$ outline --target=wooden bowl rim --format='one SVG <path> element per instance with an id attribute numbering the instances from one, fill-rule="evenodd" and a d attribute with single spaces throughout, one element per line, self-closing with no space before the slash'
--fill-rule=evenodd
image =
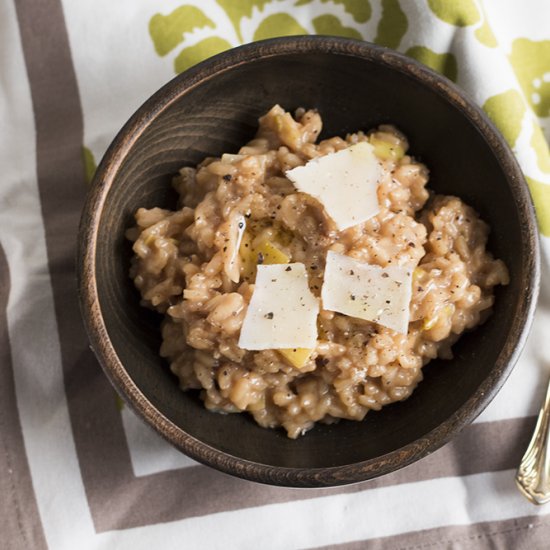
<path id="1" fill-rule="evenodd" d="M 110 381 L 132 409 L 162 436 L 184 453 L 196 460 L 230 474 L 250 480 L 275 485 L 298 487 L 327 487 L 364 481 L 399 469 L 437 450 L 480 414 L 497 393 L 510 373 L 525 343 L 535 310 L 540 282 L 540 254 L 538 233 L 533 205 L 524 176 L 513 154 L 502 136 L 482 110 L 455 84 L 416 61 L 389 49 L 359 40 L 325 36 L 294 36 L 255 42 L 226 51 L 195 66 L 171 80 L 145 102 L 122 128 L 106 152 L 97 170 L 82 213 L 78 237 L 77 270 L 81 310 L 92 347 Z M 135 384 L 121 362 L 110 340 L 102 314 L 95 277 L 96 247 L 99 224 L 106 198 L 124 159 L 144 130 L 175 101 L 202 83 L 236 67 L 263 58 L 284 55 L 305 53 L 347 56 L 364 59 L 400 72 L 427 87 L 460 111 L 479 131 L 496 157 L 507 180 L 524 224 L 521 233 L 521 243 L 529 253 L 524 254 L 522 270 L 526 275 L 524 298 L 510 331 L 510 338 L 500 353 L 491 372 L 477 390 L 452 416 L 421 438 L 383 456 L 348 465 L 319 468 L 290 468 L 252 462 L 226 453 L 204 443 L 184 431 L 159 412 Z"/>

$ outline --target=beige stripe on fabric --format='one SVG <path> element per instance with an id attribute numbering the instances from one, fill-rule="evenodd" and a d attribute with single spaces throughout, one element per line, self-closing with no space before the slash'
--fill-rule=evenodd
<path id="1" fill-rule="evenodd" d="M 0 244 L 0 546 L 12 549 L 28 549 L 39 550 L 47 547 L 37 505 L 24 445 L 21 426 L 17 408 L 6 313 L 10 287 L 9 269 L 3 249 Z"/>
<path id="2" fill-rule="evenodd" d="M 448 526 L 398 535 L 394 536 L 320 547 L 316 550 L 441 550 L 445 549 L 454 550 L 507 550 L 547 550 L 550 546 L 550 515 L 524 517 L 509 520 L 486 522 L 463 526 Z"/>
<path id="3" fill-rule="evenodd" d="M 344 488 L 320 490 L 295 490 L 264 486 L 243 481 L 200 466 L 139 477 L 134 476 L 120 414 L 117 409 L 113 391 L 89 349 L 78 309 L 74 268 L 75 237 L 85 190 L 81 153 L 83 118 L 62 9 L 59 0 L 19 0 L 16 5 L 31 89 L 37 132 L 37 169 L 49 262 L 61 347 L 68 404 L 82 477 L 96 530 L 100 532 L 142 526 L 271 503 L 298 500 L 446 476 L 455 476 L 513 468 L 521 455 L 534 422 L 532 418 L 502 421 L 471 426 L 452 444 L 402 471 L 368 483 Z"/>
<path id="4" fill-rule="evenodd" d="M 96 470 L 97 479 L 94 485 L 94 500 L 105 503 L 104 509 L 94 507 L 94 519 L 98 531 L 129 528 L 269 504 L 309 499 L 342 493 L 350 493 L 401 484 L 445 477 L 455 477 L 515 468 L 528 442 L 529 436 L 534 426 L 535 418 L 527 418 L 475 424 L 468 427 L 450 444 L 422 460 L 395 473 L 360 484 L 330 489 L 292 489 L 266 486 L 237 479 L 202 466 L 187 468 L 136 478 L 125 484 L 109 474 L 107 462 Z"/>
<path id="5" fill-rule="evenodd" d="M 67 399 L 82 476 L 92 511 L 108 509 L 109 494 L 132 480 L 132 472 L 120 416 L 116 411 L 113 392 L 90 349 L 79 312 L 74 263 L 78 223 L 86 191 L 82 161 L 83 119 L 79 95 L 61 3 L 57 0 L 20 0 L 15 4 L 31 92 L 36 128 L 37 174 L 45 231 L 48 259 L 59 334 Z M 103 480 L 111 481 L 111 476 L 118 481 L 109 487 L 103 484 Z M 106 423 L 101 430 L 94 430 L 94 422 Z M 105 497 L 106 502 L 93 497 L 97 494 Z"/>

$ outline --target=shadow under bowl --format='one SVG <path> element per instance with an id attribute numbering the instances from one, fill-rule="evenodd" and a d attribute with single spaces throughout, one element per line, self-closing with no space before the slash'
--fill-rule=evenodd
<path id="1" fill-rule="evenodd" d="M 100 164 L 82 216 L 78 260 L 81 306 L 92 346 L 108 377 L 133 409 L 170 442 L 191 457 L 233 475 L 270 484 L 307 487 L 337 485 L 361 481 L 399 469 L 439 448 L 481 412 L 507 378 L 523 345 L 533 315 L 540 276 L 538 238 L 533 208 L 524 178 L 508 146 L 483 113 L 452 83 L 409 58 L 369 43 L 330 37 L 292 37 L 255 43 L 220 54 L 173 79 L 142 106 L 119 133 Z M 183 166 L 194 166 L 208 156 L 237 151 L 256 131 L 258 118 L 277 102 L 289 111 L 298 107 L 317 108 L 324 119 L 323 137 L 369 129 L 382 123 L 394 123 L 409 139 L 411 152 L 431 169 L 429 187 L 438 193 L 457 195 L 474 207 L 491 226 L 489 249 L 509 267 L 511 283 L 497 289 L 494 313 L 484 325 L 463 336 L 454 347 L 455 358 L 450 361 L 433 360 L 425 369 L 425 378 L 409 399 L 368 414 L 364 421 L 319 425 L 298 440 L 289 440 L 281 430 L 260 429 L 247 415 L 221 415 L 206 411 L 195 392 L 183 393 L 160 355 L 159 317 L 139 306 L 139 296 L 128 276 L 131 248 L 124 235 L 139 207 L 175 208 L 176 196 L 171 190 L 171 177 Z"/>

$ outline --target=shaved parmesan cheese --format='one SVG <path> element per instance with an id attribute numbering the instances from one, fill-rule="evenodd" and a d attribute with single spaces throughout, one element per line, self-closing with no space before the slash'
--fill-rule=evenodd
<path id="1" fill-rule="evenodd" d="M 258 265 L 253 294 L 243 323 L 238 344 L 242 349 L 253 350 L 288 348 L 315 348 L 317 339 L 317 326 L 316 322 L 319 311 L 319 301 L 309 290 L 307 273 L 304 264 L 300 263 L 286 264 Z"/>
<path id="2" fill-rule="evenodd" d="M 239 213 L 234 219 L 231 225 L 231 230 L 233 233 L 232 240 L 235 244 L 230 255 L 226 260 L 225 270 L 231 281 L 237 283 L 240 279 L 240 270 L 239 251 L 246 227 L 246 217 Z"/>
<path id="3" fill-rule="evenodd" d="M 380 212 L 380 207 L 377 196 L 378 183 L 381 176 L 381 166 L 374 153 L 374 148 L 368 142 L 360 142 L 345 149 L 310 161 L 304 166 L 294 168 L 286 172 L 286 176 L 290 179 L 298 190 L 314 197 L 321 202 L 327 214 L 333 219 L 339 230 L 343 230 L 368 220 Z"/>
<path id="4" fill-rule="evenodd" d="M 357 261 L 353 258 L 329 250 L 327 255 L 322 292 L 323 309 L 339 312 L 354 317 L 374 322 L 387 327 L 403 334 L 407 334 L 409 319 L 409 311 L 412 289 L 412 269 L 400 266 L 389 266 L 384 268 Z"/>

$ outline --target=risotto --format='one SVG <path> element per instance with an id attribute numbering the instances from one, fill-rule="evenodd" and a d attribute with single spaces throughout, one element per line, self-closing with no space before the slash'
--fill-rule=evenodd
<path id="1" fill-rule="evenodd" d="M 197 168 L 183 167 L 172 182 L 180 198 L 177 211 L 141 208 L 135 213 L 136 226 L 127 232 L 135 250 L 130 274 L 142 297 L 142 304 L 163 314 L 161 356 L 167 359 L 183 390 L 198 390 L 208 410 L 224 413 L 247 412 L 264 428 L 283 427 L 292 439 L 312 428 L 316 422 L 331 423 L 339 419 L 362 420 L 368 411 L 408 398 L 422 378 L 422 367 L 435 358 L 452 358 L 451 347 L 463 332 L 483 322 L 491 312 L 494 285 L 509 283 L 506 265 L 485 250 L 489 229 L 473 209 L 457 197 L 435 195 L 427 189 L 428 169 L 409 155 L 407 139 L 392 125 L 318 141 L 323 121 L 317 111 L 298 109 L 294 117 L 277 105 L 259 120 L 258 134 L 237 153 L 204 160 Z M 315 345 L 302 349 L 242 349 L 238 341 L 254 290 L 258 265 L 304 264 L 310 293 L 320 301 Z M 402 333 L 375 322 L 325 309 L 320 298 L 329 250 L 378 267 L 406 266 L 412 278 L 407 330 Z M 380 168 L 376 191 L 380 211 L 369 219 L 341 231 L 318 199 L 297 190 L 286 174 L 289 170 L 363 142 L 371 144 Z"/>

